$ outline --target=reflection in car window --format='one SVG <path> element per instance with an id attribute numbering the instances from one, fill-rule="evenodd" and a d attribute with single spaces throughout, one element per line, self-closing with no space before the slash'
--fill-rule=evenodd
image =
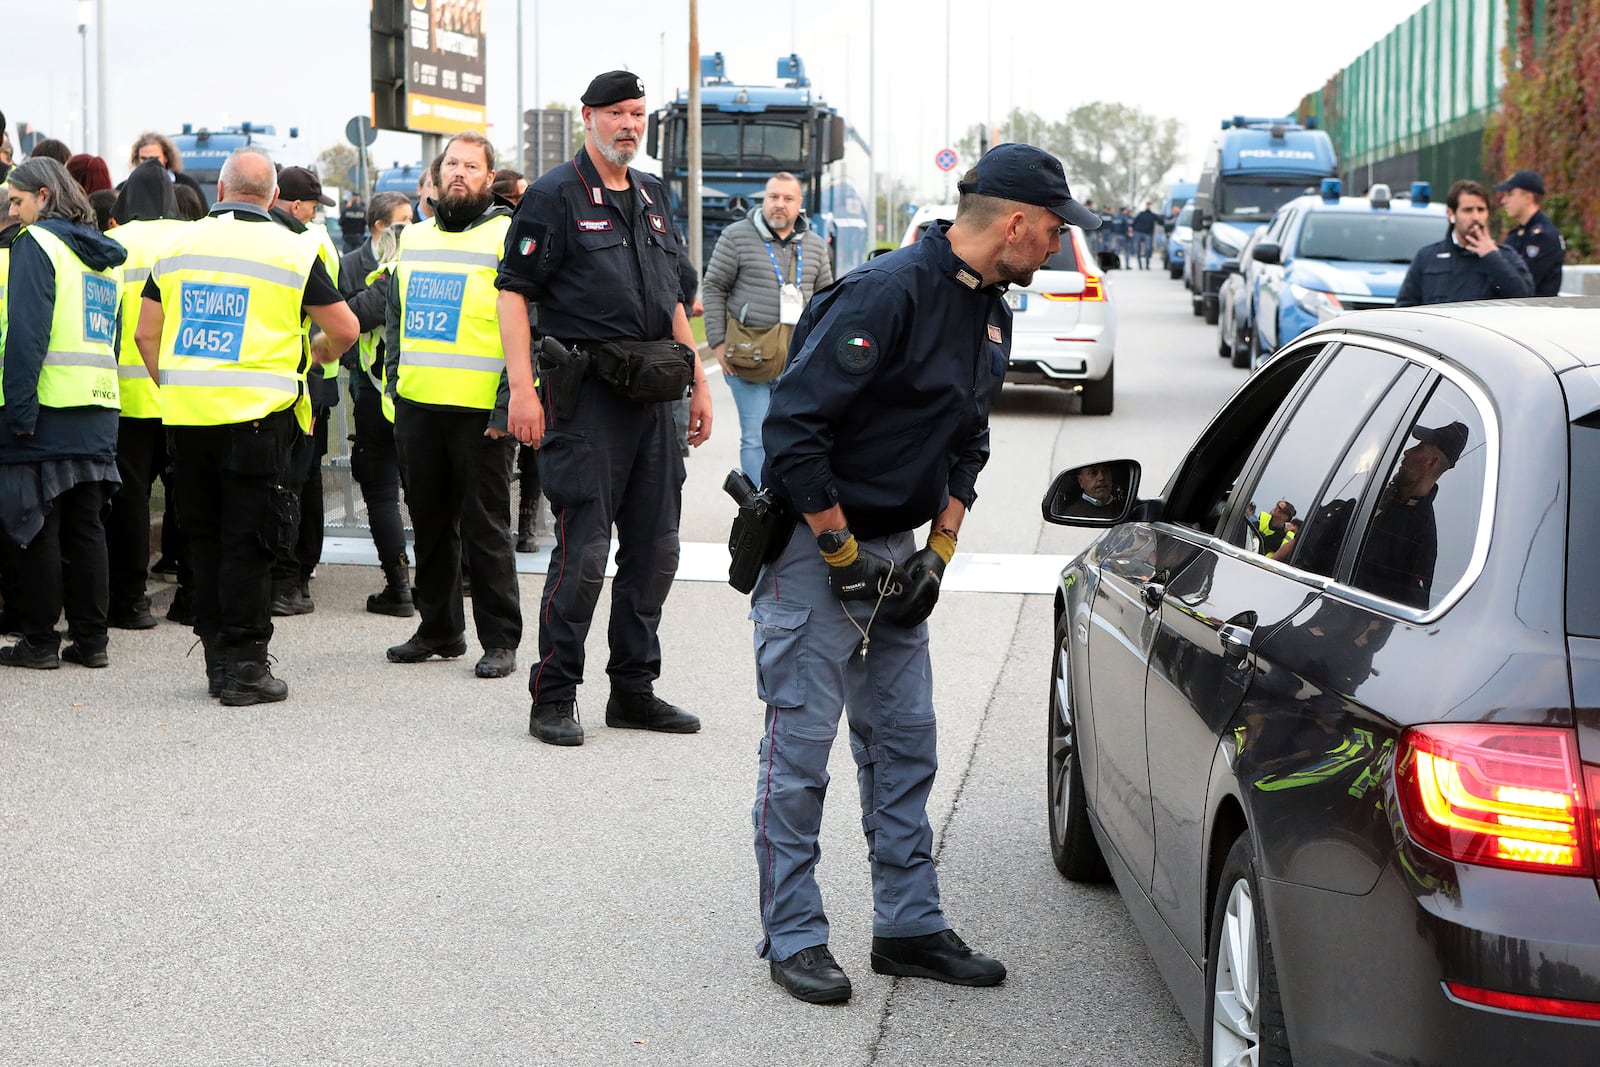
<path id="1" fill-rule="evenodd" d="M 1438 604 L 1464 574 L 1469 563 L 1480 526 L 1487 463 L 1485 430 L 1477 409 L 1461 389 L 1443 379 L 1410 429 L 1406 444 L 1390 473 L 1364 536 L 1351 584 L 1387 599 L 1423 610 Z"/>
<path id="2" fill-rule="evenodd" d="M 1390 387 L 1348 449 L 1318 503 L 1306 517 L 1288 560 L 1295 567 L 1326 577 L 1334 577 L 1347 532 L 1369 482 L 1381 461 L 1398 423 L 1413 399 L 1427 372 L 1413 363 L 1407 367 L 1403 377 Z"/>
<path id="3" fill-rule="evenodd" d="M 1249 503 L 1246 514 L 1229 538 L 1232 543 L 1279 560 L 1289 560 L 1295 549 L 1295 541 L 1307 513 L 1372 406 L 1406 365 L 1400 357 L 1361 348 L 1344 348 L 1337 353 L 1290 418 L 1288 426 L 1246 496 Z"/>

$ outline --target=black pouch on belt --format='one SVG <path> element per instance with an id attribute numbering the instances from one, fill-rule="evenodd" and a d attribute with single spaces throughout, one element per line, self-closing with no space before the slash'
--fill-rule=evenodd
<path id="1" fill-rule="evenodd" d="M 538 373 L 550 399 L 555 415 L 563 421 L 570 419 L 574 415 L 582 382 L 589 369 L 590 358 L 587 352 L 579 349 L 567 349 L 553 338 L 543 337 L 538 350 Z"/>
<path id="2" fill-rule="evenodd" d="M 728 545 L 730 553 L 729 584 L 742 593 L 748 594 L 755 586 L 762 566 L 774 560 L 782 553 L 795 529 L 795 517 L 764 488 L 758 490 L 748 476 L 738 469 L 730 471 L 724 483 L 724 489 L 739 505 L 730 532 Z"/>
<path id="3" fill-rule="evenodd" d="M 683 398 L 694 377 L 695 352 L 690 347 L 675 340 L 642 342 L 607 343 L 596 346 L 595 367 L 600 377 L 610 385 L 625 399 L 639 403 L 675 401 Z"/>

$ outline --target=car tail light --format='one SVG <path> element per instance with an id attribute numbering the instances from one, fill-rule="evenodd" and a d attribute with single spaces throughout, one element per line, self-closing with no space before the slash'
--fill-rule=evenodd
<path id="1" fill-rule="evenodd" d="M 1089 269 L 1087 265 L 1094 262 L 1083 243 L 1079 230 L 1073 229 L 1069 231 L 1071 244 L 1076 260 L 1076 269 L 1084 275 L 1085 287 L 1081 293 L 1041 293 L 1044 299 L 1054 301 L 1104 301 L 1106 297 L 1102 277 Z"/>
<path id="2" fill-rule="evenodd" d="M 1437 724 L 1406 730 L 1395 769 L 1401 810 L 1408 832 L 1422 846 L 1449 859 L 1476 864 L 1571 875 L 1589 875 L 1594 869 L 1590 850 L 1596 827 L 1576 756 L 1576 736 L 1570 729 L 1479 724 Z M 1600 769 L 1588 768 L 1589 793 L 1600 787 Z"/>
<path id="3" fill-rule="evenodd" d="M 1488 1007 L 1535 1014 L 1600 1021 L 1600 1003 L 1594 1002 L 1506 993 L 1447 981 L 1448 991 L 1459 1000 Z"/>

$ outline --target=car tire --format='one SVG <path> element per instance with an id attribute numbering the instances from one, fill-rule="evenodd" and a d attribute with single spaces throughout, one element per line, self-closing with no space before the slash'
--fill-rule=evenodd
<path id="1" fill-rule="evenodd" d="M 1207 325 L 1216 325 L 1220 314 L 1219 301 L 1214 297 L 1202 297 L 1202 312 L 1204 320 Z"/>
<path id="2" fill-rule="evenodd" d="M 1234 343 L 1230 336 L 1231 328 L 1231 323 L 1227 324 L 1221 323 L 1219 314 L 1218 345 L 1218 355 L 1222 358 L 1231 358 L 1234 348 Z"/>
<path id="3" fill-rule="evenodd" d="M 1203 298 L 1199 295 L 1191 292 L 1191 310 L 1196 317 L 1204 315 Z"/>
<path id="4" fill-rule="evenodd" d="M 1253 331 L 1247 329 L 1245 338 L 1242 342 L 1236 338 L 1231 351 L 1231 360 L 1233 368 L 1246 369 L 1251 366 L 1251 350 Z"/>
<path id="5" fill-rule="evenodd" d="M 1052 860 L 1060 873 L 1071 881 L 1100 882 L 1110 879 L 1109 871 L 1089 821 L 1076 739 L 1069 678 L 1065 669 L 1069 619 L 1064 612 L 1056 627 L 1056 645 L 1052 665 L 1047 732 L 1047 807 Z"/>
<path id="6" fill-rule="evenodd" d="M 1293 1061 L 1279 993 L 1266 907 L 1261 892 L 1252 840 L 1248 831 L 1240 835 L 1228 853 L 1216 888 L 1211 920 L 1206 968 L 1206 1019 L 1203 1034 L 1205 1048 L 1202 1062 L 1216 1066 L 1249 1062 L 1262 1067 L 1289 1067 Z"/>
<path id="7" fill-rule="evenodd" d="M 1183 269 L 1181 264 L 1179 265 L 1173 265 L 1168 267 L 1169 277 L 1173 280 L 1177 280 L 1181 278 L 1183 274 Z"/>
<path id="8" fill-rule="evenodd" d="M 1112 414 L 1114 403 L 1114 365 L 1106 370 L 1105 376 L 1097 381 L 1084 381 L 1082 388 L 1082 413 L 1086 415 L 1101 416 Z"/>

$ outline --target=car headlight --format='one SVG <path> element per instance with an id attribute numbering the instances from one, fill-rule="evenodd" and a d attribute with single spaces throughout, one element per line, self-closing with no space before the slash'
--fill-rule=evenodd
<path id="1" fill-rule="evenodd" d="M 1296 284 L 1290 283 L 1289 290 L 1293 301 L 1305 312 L 1315 316 L 1320 321 L 1340 315 L 1344 310 L 1337 296 L 1329 292 L 1312 289 Z"/>

